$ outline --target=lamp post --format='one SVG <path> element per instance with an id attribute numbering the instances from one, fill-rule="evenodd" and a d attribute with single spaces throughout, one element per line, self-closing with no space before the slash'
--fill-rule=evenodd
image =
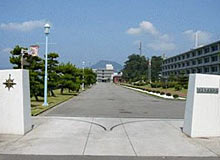
<path id="1" fill-rule="evenodd" d="M 47 24 L 45 24 L 44 29 L 45 29 L 44 31 L 46 38 L 45 54 L 45 70 L 44 85 L 44 101 L 43 106 L 48 106 L 47 99 L 47 76 L 48 78 L 47 71 L 47 64 L 48 50 L 48 37 L 50 30 L 50 26 L 47 22 Z"/>
<path id="2" fill-rule="evenodd" d="M 83 77 L 82 90 L 85 90 L 84 81 L 84 68 L 85 62 L 83 60 L 82 64 L 83 68 Z"/>

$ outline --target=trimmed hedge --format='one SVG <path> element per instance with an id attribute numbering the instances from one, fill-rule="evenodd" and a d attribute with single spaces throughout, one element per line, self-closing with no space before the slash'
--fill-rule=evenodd
<path id="1" fill-rule="evenodd" d="M 175 99 L 179 97 L 179 95 L 178 94 L 174 94 L 173 96 Z"/>
<path id="2" fill-rule="evenodd" d="M 160 95 L 165 95 L 165 92 L 160 92 Z"/>
<path id="3" fill-rule="evenodd" d="M 171 93 L 166 93 L 166 96 L 171 96 Z"/>

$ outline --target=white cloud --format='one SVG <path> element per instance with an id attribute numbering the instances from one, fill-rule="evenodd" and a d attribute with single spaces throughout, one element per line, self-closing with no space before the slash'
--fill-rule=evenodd
<path id="1" fill-rule="evenodd" d="M 1 50 L 1 52 L 6 53 L 8 53 L 12 50 L 14 49 L 11 48 L 5 48 Z"/>
<path id="2" fill-rule="evenodd" d="M 212 41 L 212 34 L 208 32 L 204 31 L 199 31 L 201 30 L 197 31 L 198 33 L 198 40 L 199 44 L 208 43 Z M 192 42 L 196 41 L 195 40 L 195 37 L 196 31 L 191 30 L 187 30 L 183 32 L 184 35 Z"/>
<path id="3" fill-rule="evenodd" d="M 128 34 L 136 35 L 141 33 L 143 31 L 139 28 L 129 28 L 127 31 Z"/>
<path id="4" fill-rule="evenodd" d="M 160 52 L 166 51 L 170 51 L 176 49 L 176 45 L 172 42 L 159 41 L 155 41 L 153 42 L 152 42 L 148 44 L 147 43 L 147 47 L 148 47 L 156 51 L 162 51 Z"/>
<path id="5" fill-rule="evenodd" d="M 145 31 L 153 35 L 157 35 L 158 33 L 157 29 L 155 28 L 151 22 L 146 21 L 142 21 L 140 24 L 140 28 L 141 28 Z"/>
<path id="6" fill-rule="evenodd" d="M 0 24 L 0 29 L 7 30 L 13 30 L 25 32 L 31 31 L 37 28 L 42 28 L 46 22 L 45 20 L 34 20 L 30 21 L 27 21 L 20 23 L 13 22 L 5 24 L 5 23 Z"/>
<path id="7" fill-rule="evenodd" d="M 171 41 L 173 39 L 167 34 L 162 34 L 164 35 L 160 35 L 159 38 L 161 41 Z"/>
<path id="8" fill-rule="evenodd" d="M 129 28 L 127 31 L 128 34 L 135 35 L 146 33 L 149 33 L 153 35 L 157 35 L 159 33 L 156 28 L 155 28 L 151 22 L 147 21 L 142 21 L 137 28 Z"/>
<path id="9" fill-rule="evenodd" d="M 128 34 L 135 35 L 137 35 L 148 34 L 152 36 L 147 36 L 151 39 L 151 43 L 149 43 L 148 42 L 147 47 L 156 51 L 162 51 L 160 52 L 166 51 L 170 51 L 176 49 L 176 45 L 172 42 L 174 40 L 168 34 L 164 34 L 160 33 L 157 29 L 151 22 L 147 21 L 142 21 L 137 28 L 129 28 L 127 31 Z M 138 44 L 136 43 L 140 41 L 135 41 L 134 44 Z"/>

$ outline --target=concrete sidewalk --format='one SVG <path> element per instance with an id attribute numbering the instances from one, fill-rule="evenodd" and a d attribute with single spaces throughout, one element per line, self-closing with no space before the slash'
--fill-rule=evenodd
<path id="1" fill-rule="evenodd" d="M 92 155 L 97 156 L 101 155 L 116 156 L 172 156 L 195 157 L 215 157 L 220 156 L 220 138 L 211 138 L 207 139 L 203 138 L 199 138 L 193 139 L 189 138 L 182 133 L 181 128 L 184 120 L 151 119 L 101 118 L 86 118 L 80 117 L 76 118 L 72 117 L 33 117 L 34 129 L 24 136 L 0 135 L 0 154 L 17 154 L 40 155 Z"/>

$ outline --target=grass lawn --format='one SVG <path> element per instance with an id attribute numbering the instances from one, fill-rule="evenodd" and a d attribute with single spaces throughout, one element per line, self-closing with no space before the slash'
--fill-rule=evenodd
<path id="1" fill-rule="evenodd" d="M 152 90 L 156 90 L 157 91 L 158 90 L 162 92 L 169 93 L 173 94 L 171 95 L 177 94 L 181 97 L 185 97 L 186 99 L 187 93 L 187 89 L 182 89 L 178 91 L 174 89 L 176 88 L 169 88 L 165 89 L 161 87 L 162 88 L 152 88 L 149 86 L 144 86 L 142 87 L 147 88 Z"/>
<path id="2" fill-rule="evenodd" d="M 172 95 L 177 94 L 181 97 L 182 97 L 186 98 L 187 94 L 187 89 L 183 89 L 178 91 L 174 89 L 176 88 L 169 88 L 165 89 L 161 87 L 162 88 L 153 88 L 149 85 L 144 85 L 146 86 L 138 86 L 141 88 L 146 88 L 152 90 L 163 92 L 167 93 L 171 93 Z"/>
<path id="3" fill-rule="evenodd" d="M 54 92 L 56 96 L 57 97 L 48 96 L 48 106 L 46 107 L 42 106 L 44 99 L 43 101 L 43 97 L 39 97 L 39 101 L 36 101 L 34 97 L 31 98 L 31 112 L 32 116 L 35 116 L 55 106 L 73 97 L 74 96 L 78 95 L 77 94 L 76 92 L 70 92 L 69 94 L 69 92 L 65 90 L 63 95 L 60 94 L 60 90 L 55 90 Z"/>

